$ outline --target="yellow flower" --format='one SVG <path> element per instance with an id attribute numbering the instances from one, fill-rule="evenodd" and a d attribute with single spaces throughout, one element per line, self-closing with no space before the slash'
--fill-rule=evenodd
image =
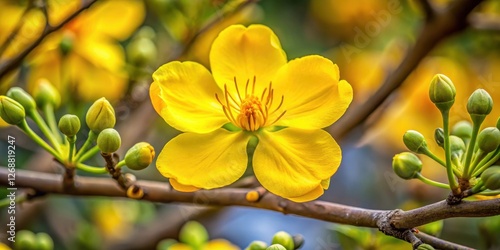
<path id="1" fill-rule="evenodd" d="M 238 250 L 241 249 L 232 244 L 228 241 L 223 239 L 215 239 L 210 241 L 203 245 L 200 249 L 203 250 Z M 167 250 L 195 250 L 194 248 L 187 244 L 181 243 L 176 243 L 167 248 Z"/>
<path id="2" fill-rule="evenodd" d="M 125 69 L 125 56 L 124 51 L 117 41 L 126 39 L 144 21 L 144 1 L 115 1 L 98 2 L 56 32 L 48 36 L 41 45 L 34 50 L 29 59 L 31 69 L 28 81 L 28 89 L 31 90 L 39 78 L 46 78 L 66 96 L 72 96 L 87 101 L 92 101 L 103 96 L 111 100 L 116 100 L 124 93 L 128 79 Z"/>
<path id="3" fill-rule="evenodd" d="M 169 178 L 173 188 L 182 191 L 193 191 L 199 188 L 211 189 L 229 185 L 242 176 L 248 163 L 247 145 L 252 137 L 258 139 L 253 156 L 253 170 L 260 183 L 270 192 L 288 199 L 301 202 L 317 199 L 328 186 L 328 179 L 336 172 L 341 160 L 341 149 L 329 133 L 321 129 L 330 125 L 343 115 L 352 99 L 352 88 L 345 80 L 339 81 L 338 67 L 329 60 L 317 55 L 307 56 L 287 62 L 286 55 L 273 31 L 262 25 L 252 25 L 247 28 L 241 25 L 233 25 L 221 32 L 214 42 L 210 54 L 212 74 L 203 66 L 194 62 L 171 62 L 162 66 L 154 73 L 150 93 L 154 108 L 166 122 L 183 133 L 168 142 L 158 156 L 157 167 L 164 176 Z"/>

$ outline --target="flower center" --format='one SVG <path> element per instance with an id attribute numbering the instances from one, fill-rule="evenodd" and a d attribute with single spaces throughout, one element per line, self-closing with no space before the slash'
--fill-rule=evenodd
<path id="1" fill-rule="evenodd" d="M 215 97 L 221 105 L 226 116 L 233 124 L 247 131 L 255 131 L 262 127 L 268 126 L 278 121 L 286 112 L 286 110 L 280 113 L 278 111 L 281 107 L 285 98 L 282 96 L 279 104 L 273 110 L 272 108 L 274 97 L 274 91 L 272 87 L 272 83 L 270 83 L 268 87 L 263 90 L 260 96 L 256 95 L 255 92 L 256 78 L 254 77 L 250 93 L 249 90 L 249 79 L 246 84 L 244 95 L 241 94 L 235 77 L 234 82 L 236 93 L 235 98 L 228 90 L 227 85 L 224 86 L 224 92 L 225 102 L 222 101 L 216 93 Z M 272 122 L 269 121 L 271 117 Z"/>

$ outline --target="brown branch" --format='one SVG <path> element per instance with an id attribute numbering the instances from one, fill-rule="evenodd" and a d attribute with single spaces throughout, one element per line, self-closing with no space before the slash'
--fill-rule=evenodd
<path id="1" fill-rule="evenodd" d="M 77 16 L 84 10 L 88 8 L 98 0 L 84 0 L 80 8 L 69 16 L 59 24 L 55 26 L 46 26 L 42 34 L 30 45 L 13 58 L 5 62 L 0 62 L 0 78 L 4 77 L 8 73 L 12 70 L 19 66 L 24 58 L 34 49 L 50 34 L 56 31 L 62 27 L 67 23 Z"/>
<path id="2" fill-rule="evenodd" d="M 436 12 L 432 4 L 429 0 L 420 0 L 416 1 L 419 2 L 424 13 L 427 21 L 429 21 L 435 17 L 436 13 Z"/>
<path id="3" fill-rule="evenodd" d="M 387 77 L 381 87 L 368 99 L 361 105 L 348 109 L 345 115 L 331 127 L 332 135 L 336 138 L 341 138 L 368 118 L 388 97 L 392 92 L 396 90 L 419 63 L 439 42 L 455 33 L 459 32 L 467 27 L 466 16 L 483 0 L 461 0 L 452 2 L 445 12 L 438 13 L 431 19 L 427 19 L 413 47 L 407 53 L 403 61 L 395 71 Z"/>
<path id="4" fill-rule="evenodd" d="M 438 249 L 445 249 L 464 250 L 472 250 L 472 248 L 466 247 L 447 241 L 440 239 L 424 233 L 420 232 L 414 235 L 419 238 L 422 242 L 433 246 L 434 247 Z"/>
<path id="5" fill-rule="evenodd" d="M 320 201 L 315 201 L 304 203 L 296 203 L 266 192 L 258 202 L 247 201 L 246 194 L 253 189 L 241 188 L 226 188 L 210 190 L 201 190 L 196 192 L 186 193 L 173 190 L 167 183 L 150 181 L 138 181 L 135 183 L 145 191 L 143 199 L 154 202 L 169 203 L 173 202 L 188 203 L 207 206 L 243 206 L 264 209 L 326 221 L 363 227 L 379 228 L 385 233 L 411 242 L 415 245 L 414 235 L 409 234 L 412 228 L 434 221 L 456 217 L 483 217 L 499 215 L 500 199 L 477 201 L 463 201 L 459 204 L 451 206 L 444 201 L 439 202 L 408 211 L 397 210 L 373 210 Z M 61 184 L 62 179 L 61 175 L 30 171 L 18 169 L 16 173 L 16 188 L 30 188 L 48 194 L 62 194 L 78 196 L 92 196 L 127 197 L 126 191 L 111 179 L 106 178 L 86 177 L 79 176 L 75 177 L 75 189 L 65 190 Z M 8 169 L 0 166 L 0 185 L 7 186 Z"/>

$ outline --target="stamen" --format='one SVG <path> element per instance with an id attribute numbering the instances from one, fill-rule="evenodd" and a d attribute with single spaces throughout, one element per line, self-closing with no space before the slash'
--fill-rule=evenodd
<path id="1" fill-rule="evenodd" d="M 243 101 L 241 96 L 239 90 L 237 82 L 236 77 L 234 77 L 234 82 L 237 94 L 238 94 L 238 96 L 240 103 Z"/>

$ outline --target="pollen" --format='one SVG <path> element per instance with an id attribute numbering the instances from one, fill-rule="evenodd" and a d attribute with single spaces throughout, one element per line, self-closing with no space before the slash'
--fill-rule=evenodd
<path id="1" fill-rule="evenodd" d="M 256 82 L 256 77 L 254 77 L 252 83 L 251 90 L 249 90 L 250 81 L 247 80 L 244 93 L 242 94 L 239 89 L 236 79 L 234 77 L 234 84 L 236 93 L 231 94 L 226 84 L 224 87 L 224 101 L 216 94 L 215 97 L 221 105 L 226 117 L 235 125 L 246 131 L 256 131 L 261 128 L 276 123 L 287 111 L 280 111 L 284 100 L 284 96 L 282 96 L 279 103 L 273 109 L 274 91 L 271 83 L 265 88 L 260 95 L 257 95 L 255 90 Z"/>

